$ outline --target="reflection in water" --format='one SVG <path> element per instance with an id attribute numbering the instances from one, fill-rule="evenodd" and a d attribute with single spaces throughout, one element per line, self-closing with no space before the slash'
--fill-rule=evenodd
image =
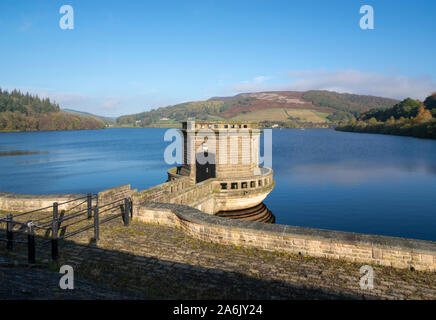
<path id="1" fill-rule="evenodd" d="M 266 206 L 263 202 L 258 205 L 250 208 L 238 210 L 220 211 L 215 214 L 215 215 L 228 218 L 244 220 L 261 222 L 268 223 L 275 223 L 275 217 L 272 213 Z"/>

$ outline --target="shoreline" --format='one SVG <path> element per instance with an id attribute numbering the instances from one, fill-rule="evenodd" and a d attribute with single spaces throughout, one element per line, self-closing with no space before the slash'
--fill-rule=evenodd
<path id="1" fill-rule="evenodd" d="M 115 129 L 179 129 L 182 127 L 180 126 L 171 126 L 149 127 L 129 127 L 123 126 L 121 127 L 110 127 L 99 129 L 84 129 L 62 130 L 39 130 L 17 131 L 19 130 L 13 131 L 6 131 L 0 130 L 0 134 L 3 133 L 23 133 L 46 132 L 62 132 L 85 131 L 95 131 Z M 312 129 L 316 130 L 320 129 L 325 130 L 335 130 L 335 128 L 300 128 L 274 128 L 260 127 L 261 130 L 267 129 L 278 130 L 312 130 Z"/>
<path id="2" fill-rule="evenodd" d="M 399 134 L 391 133 L 376 132 L 366 131 L 359 131 L 345 130 L 334 128 L 334 131 L 351 133 L 362 134 L 367 134 L 382 135 L 389 136 L 404 137 L 418 139 L 432 140 L 436 140 L 436 138 L 428 137 L 420 137 L 416 136 Z"/>

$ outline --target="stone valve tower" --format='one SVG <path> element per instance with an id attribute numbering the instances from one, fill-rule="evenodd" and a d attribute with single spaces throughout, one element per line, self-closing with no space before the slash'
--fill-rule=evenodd
<path id="1" fill-rule="evenodd" d="M 222 122 L 188 121 L 184 123 L 180 132 L 183 144 L 183 164 L 177 168 L 173 168 L 168 171 L 168 181 L 174 181 L 182 178 L 188 181 L 189 186 L 197 189 L 198 198 L 202 198 L 204 194 L 203 190 L 210 186 L 209 200 L 196 203 L 195 199 L 191 199 L 195 207 L 208 213 L 231 218 L 270 222 L 274 222 L 274 217 L 262 202 L 274 187 L 273 172 L 271 168 L 264 167 L 259 165 L 260 137 L 262 133 L 256 122 Z"/>

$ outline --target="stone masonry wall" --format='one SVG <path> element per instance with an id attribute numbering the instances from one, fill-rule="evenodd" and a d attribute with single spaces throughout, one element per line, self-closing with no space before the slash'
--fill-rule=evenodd
<path id="1" fill-rule="evenodd" d="M 99 206 L 104 205 L 123 198 L 127 198 L 132 196 L 132 195 L 138 191 L 135 189 L 131 189 L 130 184 L 126 184 L 99 192 L 98 195 Z"/>
<path id="2" fill-rule="evenodd" d="M 400 268 L 413 268 L 417 270 L 436 271 L 436 242 L 372 235 L 280 225 L 276 225 L 247 221 L 227 219 L 207 214 L 194 208 L 182 205 L 163 203 L 144 203 L 134 205 L 134 217 L 141 221 L 182 228 L 187 233 L 202 240 L 225 244 L 229 244 L 304 255 L 318 257 L 340 259 L 367 264 L 375 264 Z"/>
<path id="3" fill-rule="evenodd" d="M 38 209 L 52 206 L 54 202 L 62 203 L 68 201 L 87 196 L 84 194 L 58 194 L 40 195 L 20 194 L 4 192 L 0 192 L 0 210 L 14 212 L 24 212 L 36 210 Z M 62 209 L 68 209 L 68 205 L 67 205 Z M 71 207 L 76 204 L 71 203 Z"/>
<path id="4" fill-rule="evenodd" d="M 40 209 L 42 208 L 52 207 L 54 202 L 59 203 L 59 210 L 67 210 L 70 208 L 74 207 L 78 209 L 84 209 L 87 204 L 82 202 L 86 201 L 86 194 L 53 194 L 43 195 L 21 194 L 4 192 L 0 192 L 0 210 L 14 212 L 26 212 Z M 99 203 L 100 206 L 125 197 L 129 197 L 136 193 L 137 189 L 131 189 L 130 185 L 123 185 L 114 188 L 108 189 L 98 193 Z M 62 203 L 80 198 L 84 199 L 63 204 Z M 92 205 L 95 205 L 95 199 L 93 198 Z M 52 210 L 48 208 L 47 211 Z"/>
<path id="5" fill-rule="evenodd" d="M 196 184 L 192 184 L 189 177 L 177 174 L 177 166 L 168 170 L 168 181 L 159 185 L 134 193 L 132 198 L 135 203 L 150 202 L 172 203 L 186 205 L 197 208 L 206 213 L 213 214 L 221 210 L 233 210 L 236 202 L 245 208 L 256 205 L 271 191 L 275 184 L 273 180 L 273 170 L 268 168 L 258 168 L 257 175 L 253 175 L 242 177 L 233 177 L 225 179 L 211 178 Z M 222 184 L 226 184 L 226 188 L 222 189 Z M 232 185 L 236 185 L 236 189 L 232 189 Z"/>
<path id="6" fill-rule="evenodd" d="M 259 145 L 261 130 L 257 128 L 257 124 L 244 122 L 216 123 L 193 122 L 187 123 L 181 131 L 183 138 L 183 160 L 182 173 L 189 176 L 191 181 L 195 184 L 196 178 L 196 157 L 201 154 L 206 146 L 210 156 L 214 156 L 216 167 L 216 177 L 219 178 L 237 177 L 253 175 L 254 169 L 258 167 L 259 161 Z"/>

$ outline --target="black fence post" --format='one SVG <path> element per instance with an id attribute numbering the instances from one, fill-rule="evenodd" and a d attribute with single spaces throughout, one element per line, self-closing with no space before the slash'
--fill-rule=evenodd
<path id="1" fill-rule="evenodd" d="M 13 248 L 13 216 L 12 214 L 8 214 L 7 217 L 7 248 L 8 250 L 12 250 Z"/>
<path id="2" fill-rule="evenodd" d="M 34 226 L 33 221 L 29 221 L 27 224 L 28 242 L 28 263 L 34 264 L 36 261 L 35 254 L 36 256 L 35 249 L 35 238 L 33 226 Z"/>
<path id="3" fill-rule="evenodd" d="M 130 211 L 129 204 L 130 206 L 129 199 L 127 198 L 124 199 L 123 217 L 124 224 L 125 226 L 129 226 L 130 220 Z"/>
<path id="4" fill-rule="evenodd" d="M 56 202 L 54 203 L 53 204 L 53 212 L 52 229 L 51 250 L 52 260 L 57 260 L 58 258 L 58 236 L 57 238 L 58 232 L 59 223 L 58 218 L 58 203 Z"/>
<path id="5" fill-rule="evenodd" d="M 98 206 L 95 206 L 94 211 L 94 238 L 96 241 L 99 240 L 99 210 Z"/>
<path id="6" fill-rule="evenodd" d="M 129 212 L 131 220 L 133 217 L 133 201 L 130 197 L 129 202 L 129 206 L 130 212 Z"/>
<path id="7" fill-rule="evenodd" d="M 93 194 L 89 193 L 87 195 L 87 205 L 88 219 L 89 221 L 92 217 L 92 195 Z"/>

